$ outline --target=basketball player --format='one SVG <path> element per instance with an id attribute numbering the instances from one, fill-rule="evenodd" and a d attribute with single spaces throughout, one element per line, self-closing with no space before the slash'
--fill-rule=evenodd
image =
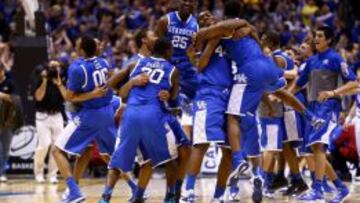
<path id="1" fill-rule="evenodd" d="M 309 108 L 318 116 L 324 120 L 325 124 L 319 129 L 314 129 L 310 126 L 307 130 L 308 141 L 307 146 L 310 146 L 314 155 L 315 163 L 315 179 L 310 192 L 299 197 L 300 200 L 309 201 L 323 200 L 324 198 L 322 187 L 322 184 L 325 173 L 328 175 L 329 180 L 332 180 L 339 192 L 336 197 L 329 202 L 341 202 L 348 196 L 349 192 L 347 188 L 337 176 L 326 157 L 326 148 L 329 143 L 329 136 L 334 128 L 337 126 L 337 117 L 341 107 L 339 100 L 335 98 L 326 100 L 326 97 L 319 95 L 320 92 L 325 91 L 333 91 L 334 95 L 337 96 L 337 91 L 356 84 L 354 81 L 356 78 L 353 72 L 349 70 L 347 65 L 338 53 L 335 52 L 331 47 L 334 36 L 333 30 L 329 27 L 323 26 L 316 31 L 315 40 L 315 46 L 318 53 L 311 58 L 313 58 L 306 66 L 302 74 L 297 81 L 295 90 L 299 89 L 308 83 L 308 90 Z M 344 81 L 350 81 L 342 87 L 338 87 L 338 78 L 340 75 Z"/>
<path id="2" fill-rule="evenodd" d="M 166 36 L 171 42 L 174 50 L 170 62 L 178 68 L 180 73 L 180 91 L 182 111 L 181 124 L 189 140 L 192 131 L 192 101 L 195 96 L 198 83 L 196 72 L 196 68 L 192 64 L 188 55 L 187 54 L 187 50 L 190 46 L 192 42 L 192 36 L 199 30 L 197 20 L 193 14 L 196 7 L 196 0 L 180 0 L 178 11 L 171 12 L 161 18 L 156 29 L 156 33 L 159 37 Z M 182 185 L 186 172 L 186 165 L 190 156 L 190 145 L 181 145 L 179 148 L 179 161 L 176 185 L 177 197 L 180 198 Z"/>
<path id="3" fill-rule="evenodd" d="M 176 99 L 178 90 L 178 73 L 174 66 L 169 63 L 166 59 L 170 58 L 172 51 L 171 43 L 164 38 L 160 38 L 155 42 L 152 57 L 146 57 L 139 59 L 136 65 L 130 66 L 127 71 L 130 79 L 137 76 L 145 73 L 149 76 L 148 84 L 143 87 L 133 87 L 129 93 L 129 98 L 127 102 L 127 106 L 124 113 L 122 122 L 120 143 L 113 155 L 109 165 L 110 169 L 108 173 L 107 182 L 100 202 L 109 202 L 111 197 L 112 191 L 121 173 L 125 173 L 131 170 L 138 150 L 139 148 L 145 160 L 150 162 L 152 167 L 156 167 L 158 165 L 173 160 L 174 148 L 169 149 L 168 143 L 174 136 L 169 134 L 170 130 L 166 122 L 164 113 L 162 109 L 164 104 L 158 97 L 160 90 L 168 90 L 171 94 L 171 100 Z M 136 194 L 136 198 L 131 200 L 131 202 L 143 202 L 143 195 L 148 179 L 143 182 L 139 182 Z M 150 178 L 151 174 L 146 177 Z"/>
<path id="4" fill-rule="evenodd" d="M 132 64 L 135 65 L 137 61 L 141 58 L 145 57 L 149 57 L 154 43 L 157 38 L 154 34 L 154 32 L 146 29 L 140 29 L 135 35 L 135 40 L 138 47 L 139 45 L 139 53 L 134 57 L 133 61 L 128 63 L 128 66 Z M 177 146 L 188 145 L 189 141 L 186 136 L 182 129 L 180 124 L 174 115 L 165 108 L 163 112 L 167 114 L 166 119 L 169 126 L 173 132 L 177 142 Z M 164 201 L 175 198 L 176 177 L 172 171 L 176 170 L 176 165 L 172 162 L 166 163 L 166 171 L 167 185 L 166 196 Z M 121 71 L 109 80 L 109 85 L 117 90 L 118 84 L 122 84 L 125 79 L 123 71 Z M 141 166 L 139 178 L 139 182 L 144 182 L 143 178 L 149 180 L 146 174 L 151 174 L 152 170 L 151 165 L 148 163 Z M 159 94 L 160 99 L 163 101 L 167 101 L 170 96 L 169 92 L 165 90 L 161 90 Z M 122 98 L 126 98 L 128 93 L 120 91 Z M 123 68 L 127 70 L 127 67 Z"/>
<path id="5" fill-rule="evenodd" d="M 307 190 L 308 188 L 301 176 L 299 169 L 299 165 L 295 149 L 293 148 L 300 146 L 302 139 L 302 128 L 303 124 L 302 116 L 287 105 L 283 106 L 283 104 L 277 100 L 269 102 L 272 107 L 272 116 L 274 116 L 274 110 L 279 117 L 275 118 L 271 117 L 265 121 L 278 126 L 278 138 L 279 140 L 275 139 L 278 143 L 278 147 L 276 150 L 283 150 L 283 154 L 281 151 L 278 152 L 278 158 L 281 159 L 285 158 L 290 167 L 291 185 L 285 193 L 283 194 L 288 195 L 299 194 Z M 271 54 L 277 66 L 283 69 L 285 78 L 291 83 L 296 76 L 297 73 L 293 59 L 285 52 L 280 49 L 280 37 L 278 33 L 274 32 L 267 32 L 262 37 L 262 46 L 268 48 L 271 52 Z M 273 189 L 281 187 L 287 186 L 287 180 L 284 175 L 285 163 L 278 160 L 278 171 L 274 178 L 269 178 L 273 180 L 270 187 L 269 192 Z M 271 127 L 267 124 L 264 124 L 263 133 L 268 134 L 267 140 L 271 142 L 271 138 L 267 132 Z M 301 93 L 296 97 L 303 103 L 305 103 L 305 99 Z M 264 162 L 268 162 L 272 158 L 264 158 Z M 263 104 L 261 110 L 264 110 L 265 106 Z M 273 164 L 264 164 L 270 166 Z M 266 126 L 269 126 L 267 129 Z"/>
<path id="6" fill-rule="evenodd" d="M 224 48 L 219 44 L 219 40 L 213 40 L 208 42 L 196 66 L 199 73 L 199 87 L 194 100 L 194 128 L 192 142 L 193 145 L 189 162 L 186 183 L 186 189 L 183 200 L 186 202 L 195 202 L 195 195 L 194 191 L 196 178 L 200 170 L 203 158 L 211 142 L 225 145 L 226 136 L 225 127 L 225 112 L 228 100 L 229 90 L 232 84 L 231 65 L 231 61 L 227 57 Z M 223 148 L 222 153 L 222 159 L 219 167 L 218 180 L 212 202 L 219 202 L 223 201 L 223 197 L 226 187 L 226 181 L 230 172 L 231 162 L 231 151 L 227 148 Z M 199 23 L 201 27 L 207 27 L 216 22 L 209 11 L 204 11 L 199 16 Z"/>
<path id="7" fill-rule="evenodd" d="M 73 172 L 73 176 L 77 184 L 79 184 L 79 181 L 86 169 L 91 158 L 91 156 L 93 148 L 93 143 L 91 143 L 83 152 L 80 156 L 76 157 L 76 160 L 74 166 Z M 71 120 L 76 117 L 76 115 L 81 107 L 81 103 L 77 103 L 73 104 L 67 102 L 65 106 L 66 106 L 67 116 L 68 114 L 68 119 Z M 118 117 L 120 117 L 121 98 L 118 97 L 114 95 L 111 101 L 115 115 L 114 114 L 115 119 Z M 131 189 L 132 193 L 134 193 L 136 189 L 136 184 L 132 181 L 130 177 L 125 174 L 122 178 L 126 180 L 128 184 Z M 96 39 L 95 40 L 97 47 L 96 55 L 101 57 L 100 41 Z M 76 48 L 79 53 L 77 54 L 81 55 L 80 48 L 81 38 L 79 38 L 76 42 Z M 69 188 L 66 188 L 66 189 L 62 195 L 62 200 L 65 200 L 67 197 L 69 192 Z M 118 118 L 117 120 L 115 120 L 116 124 L 117 127 L 120 121 L 119 122 Z M 104 160 L 107 164 L 108 162 L 109 158 L 105 158 Z"/>
<path id="8" fill-rule="evenodd" d="M 115 136 L 114 112 L 111 103 L 112 95 L 112 91 L 105 86 L 108 78 L 108 64 L 104 59 L 96 57 L 96 42 L 91 38 L 86 36 L 81 38 L 80 46 L 83 53 L 84 59 L 75 61 L 69 68 L 66 100 L 73 103 L 77 103 L 81 102 L 82 107 L 72 122 L 70 122 L 61 135 L 56 141 L 53 151 L 54 157 L 57 164 L 62 175 L 65 179 L 69 190 L 69 194 L 65 202 L 79 202 L 85 199 L 80 190 L 73 176 L 69 162 L 66 157 L 66 154 L 81 155 L 85 149 L 94 139 L 97 142 L 100 153 L 107 157 L 113 152 Z"/>
<path id="9" fill-rule="evenodd" d="M 240 149 L 240 129 L 248 129 L 257 125 L 256 116 L 256 110 L 260 100 L 265 92 L 273 93 L 285 102 L 292 106 L 298 111 L 304 114 L 309 120 L 314 121 L 313 125 L 321 124 L 320 120 L 314 117 L 312 113 L 306 110 L 302 103 L 288 92 L 281 89 L 286 86 L 286 81 L 283 77 L 283 71 L 279 70 L 273 61 L 263 54 L 262 50 L 256 40 L 250 37 L 246 37 L 239 40 L 227 39 L 223 39 L 222 42 L 230 56 L 236 63 L 237 70 L 234 79 L 234 83 L 230 97 L 227 113 L 228 113 L 228 136 L 232 151 L 232 172 L 229 177 L 230 181 L 236 179 L 243 171 L 247 169 L 249 165 L 245 160 L 246 156 L 246 152 Z M 207 28 L 203 28 L 197 33 L 195 41 L 197 50 L 204 46 L 204 42 L 207 40 L 231 36 L 237 29 L 247 25 L 246 21 L 238 19 L 229 19 L 216 24 Z M 227 18 L 237 18 L 241 12 L 239 2 L 231 0 L 225 4 L 225 14 Z M 243 135 L 244 143 L 251 142 L 254 136 L 249 135 Z M 243 146 L 253 147 L 255 144 L 246 144 Z M 252 142 L 258 145 L 258 140 Z"/>

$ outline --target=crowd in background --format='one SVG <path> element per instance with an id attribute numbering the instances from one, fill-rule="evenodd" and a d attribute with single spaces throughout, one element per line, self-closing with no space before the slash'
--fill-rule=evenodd
<path id="1" fill-rule="evenodd" d="M 74 49 L 75 39 L 84 34 L 98 38 L 102 43 L 104 55 L 109 59 L 114 67 L 120 68 L 137 51 L 133 37 L 134 31 L 139 28 L 146 27 L 153 29 L 158 19 L 166 13 L 176 7 L 177 1 L 167 0 L 50 0 L 39 1 L 40 9 L 44 11 L 47 21 L 47 30 L 52 40 L 50 48 L 51 58 L 59 59 L 65 63 L 70 63 L 76 56 Z M 347 1 L 328 0 L 238 0 L 243 2 L 244 6 L 243 16 L 253 24 L 260 33 L 270 30 L 281 32 L 281 46 L 288 47 L 298 45 L 310 35 L 314 27 L 323 24 L 333 27 L 336 31 L 336 37 L 337 41 L 336 48 L 351 65 L 359 59 L 360 20 L 356 20 L 355 16 L 350 15 L 353 9 Z M 0 47 L 0 61 L 6 64 L 8 70 L 11 70 L 11 42 L 15 35 L 14 17 L 19 7 L 19 1 L 13 0 L 5 0 L 0 2 L 0 39 L 2 43 Z M 224 0 L 198 0 L 198 11 L 210 10 L 219 20 L 223 15 Z"/>

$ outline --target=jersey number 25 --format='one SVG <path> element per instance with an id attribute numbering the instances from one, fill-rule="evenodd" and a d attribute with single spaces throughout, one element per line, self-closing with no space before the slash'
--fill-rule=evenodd
<path id="1" fill-rule="evenodd" d="M 172 43 L 173 47 L 177 48 L 186 49 L 187 45 L 187 38 L 182 36 L 175 35 L 172 40 Z"/>

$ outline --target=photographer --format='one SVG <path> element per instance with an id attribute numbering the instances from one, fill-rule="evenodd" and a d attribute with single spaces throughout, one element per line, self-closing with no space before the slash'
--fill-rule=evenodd
<path id="1" fill-rule="evenodd" d="M 12 96 L 14 93 L 14 84 L 9 77 L 6 76 L 5 66 L 0 62 L 0 110 L 1 114 L 0 123 L 0 182 L 6 182 L 7 180 L 6 175 L 5 177 L 6 164 L 8 157 L 11 142 L 13 134 L 12 132 L 11 125 L 10 112 L 13 105 L 13 100 Z"/>
<path id="2" fill-rule="evenodd" d="M 55 61 L 50 61 L 46 67 L 39 70 L 41 78 L 37 82 L 34 94 L 36 102 L 36 125 L 39 141 L 34 157 L 34 168 L 35 180 L 39 183 L 45 183 L 44 174 L 45 159 L 50 147 L 52 146 L 58 136 L 62 131 L 64 126 L 64 122 L 62 114 L 64 100 L 66 93 L 66 89 L 62 82 L 64 82 L 61 76 L 61 67 L 59 62 Z M 49 154 L 48 171 L 48 179 L 50 183 L 58 183 L 57 176 L 58 169 L 51 153 Z"/>

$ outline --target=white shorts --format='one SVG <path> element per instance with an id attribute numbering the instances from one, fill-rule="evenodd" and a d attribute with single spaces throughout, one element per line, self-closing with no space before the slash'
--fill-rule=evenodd
<path id="1" fill-rule="evenodd" d="M 190 114 L 184 111 L 183 110 L 182 115 L 180 121 L 181 125 L 184 126 L 193 126 L 193 115 Z"/>

